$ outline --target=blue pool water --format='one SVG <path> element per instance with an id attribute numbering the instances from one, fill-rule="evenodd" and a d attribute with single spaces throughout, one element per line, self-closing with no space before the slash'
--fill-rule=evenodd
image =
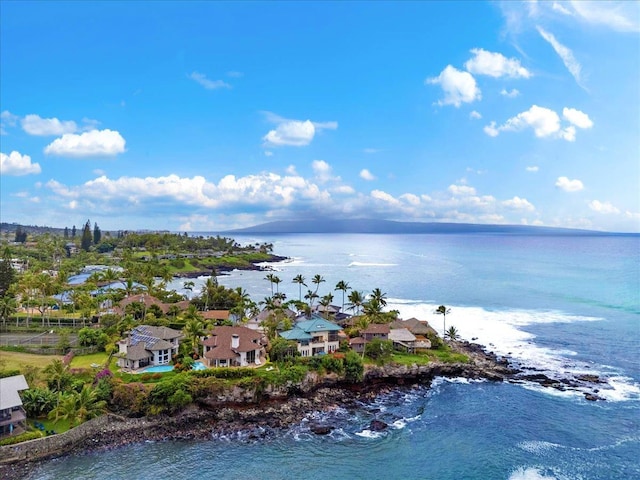
<path id="1" fill-rule="evenodd" d="M 172 371 L 174 367 L 171 365 L 161 365 L 157 366 L 153 366 L 145 369 L 140 373 L 162 373 Z M 201 362 L 195 362 L 191 370 L 202 370 L 206 369 L 205 365 Z"/>

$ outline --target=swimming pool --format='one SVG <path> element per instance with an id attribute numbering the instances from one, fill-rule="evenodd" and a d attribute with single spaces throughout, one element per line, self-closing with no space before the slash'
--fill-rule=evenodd
<path id="1" fill-rule="evenodd" d="M 162 373 L 172 371 L 174 367 L 171 365 L 160 365 L 156 366 L 152 366 L 147 368 L 138 373 Z M 207 368 L 202 362 L 198 361 L 193 364 L 192 370 L 203 370 Z"/>

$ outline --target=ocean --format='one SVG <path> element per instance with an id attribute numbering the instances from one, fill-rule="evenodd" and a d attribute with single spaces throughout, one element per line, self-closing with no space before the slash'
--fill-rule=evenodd
<path id="1" fill-rule="evenodd" d="M 311 278 L 318 273 L 325 279 L 318 294 L 334 293 L 334 304 L 342 305 L 342 292 L 332 290 L 341 279 L 365 294 L 378 287 L 387 294 L 388 308 L 399 310 L 401 317 L 427 320 L 441 332 L 444 318 L 433 313 L 438 304 L 451 308 L 445 326 L 455 325 L 464 339 L 476 341 L 523 368 L 555 378 L 574 378 L 587 373 L 606 379 L 597 394 L 605 400 L 587 401 L 581 389 L 562 391 L 543 387 L 536 383 L 498 383 L 460 379 L 436 379 L 431 387 L 420 386 L 401 388 L 380 395 L 376 400 L 354 409 L 339 409 L 328 413 L 310 412 L 309 418 L 285 431 L 257 439 L 239 435 L 195 442 L 159 442 L 131 445 L 110 451 L 67 457 L 45 462 L 32 473 L 31 479 L 195 478 L 238 479 L 376 479 L 623 480 L 640 479 L 640 236 L 581 237 L 492 235 L 304 235 L 236 236 L 240 243 L 271 241 L 276 254 L 288 256 L 291 260 L 270 266 L 282 281 L 278 288 L 290 299 L 298 299 L 298 286 L 290 280 L 302 273 L 311 289 Z M 243 271 L 218 278 L 223 285 L 245 288 L 257 302 L 270 295 L 271 289 L 263 271 Z M 310 422 L 328 422 L 337 427 L 326 437 L 310 433 Z M 375 433 L 368 428 L 372 418 L 388 422 L 389 429 Z"/>

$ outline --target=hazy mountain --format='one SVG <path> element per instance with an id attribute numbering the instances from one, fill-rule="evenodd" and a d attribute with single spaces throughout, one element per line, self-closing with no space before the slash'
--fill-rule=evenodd
<path id="1" fill-rule="evenodd" d="M 243 234 L 316 233 L 363 233 L 386 234 L 453 234 L 476 233 L 523 235 L 558 235 L 585 236 L 620 235 L 615 233 L 574 229 L 517 225 L 488 225 L 484 224 L 400 222 L 384 220 L 365 219 L 347 220 L 322 220 L 275 221 L 246 228 L 232 230 L 224 233 L 235 234 Z"/>

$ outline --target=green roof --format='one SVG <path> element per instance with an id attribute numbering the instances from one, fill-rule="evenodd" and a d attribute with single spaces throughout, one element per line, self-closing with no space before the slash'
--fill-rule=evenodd
<path id="1" fill-rule="evenodd" d="M 324 331 L 340 331 L 341 327 L 317 315 L 313 315 L 311 319 L 300 321 L 296 323 L 296 327 L 308 333 Z"/>
<path id="2" fill-rule="evenodd" d="M 312 340 L 313 336 L 297 327 L 290 330 L 285 331 L 280 333 L 280 336 L 288 340 L 302 341 L 303 340 Z"/>

